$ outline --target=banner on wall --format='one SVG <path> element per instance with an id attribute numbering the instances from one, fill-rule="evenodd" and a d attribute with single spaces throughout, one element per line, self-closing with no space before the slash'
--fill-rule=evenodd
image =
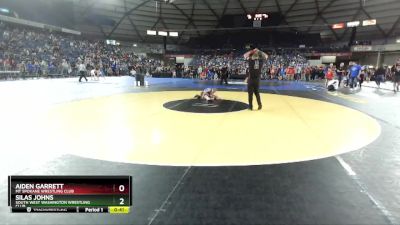
<path id="1" fill-rule="evenodd" d="M 372 51 L 373 49 L 373 47 L 372 46 L 364 45 L 361 45 L 357 46 L 353 46 L 353 51 L 356 52 L 365 52 Z"/>

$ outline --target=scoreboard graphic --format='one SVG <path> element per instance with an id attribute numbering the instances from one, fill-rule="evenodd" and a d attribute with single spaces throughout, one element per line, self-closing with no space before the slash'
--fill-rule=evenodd
<path id="1" fill-rule="evenodd" d="M 111 213 L 120 214 L 129 213 L 132 202 L 132 176 L 8 176 L 8 205 L 13 213 Z"/>

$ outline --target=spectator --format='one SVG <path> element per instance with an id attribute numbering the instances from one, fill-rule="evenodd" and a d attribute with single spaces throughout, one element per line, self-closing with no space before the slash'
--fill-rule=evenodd
<path id="1" fill-rule="evenodd" d="M 381 81 L 382 83 L 384 80 L 385 70 L 382 66 L 380 67 L 376 70 L 374 75 L 375 81 L 378 87 L 379 90 L 380 88 Z"/>
<path id="2" fill-rule="evenodd" d="M 82 80 L 80 79 L 85 78 L 86 82 L 88 81 L 87 77 L 86 76 L 86 70 L 87 72 L 86 66 L 82 61 L 79 65 L 78 69 L 80 74 L 79 81 L 80 83 L 81 81 Z"/>

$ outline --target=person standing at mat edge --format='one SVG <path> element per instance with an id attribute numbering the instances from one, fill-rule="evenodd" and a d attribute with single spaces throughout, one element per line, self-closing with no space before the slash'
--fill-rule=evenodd
<path id="1" fill-rule="evenodd" d="M 228 85 L 228 66 L 226 65 L 224 65 L 221 70 L 220 72 L 221 74 L 220 86 L 221 85 L 225 82 L 226 85 Z"/>
<path id="2" fill-rule="evenodd" d="M 79 73 L 80 73 L 79 82 L 81 82 L 81 79 L 84 78 L 85 78 L 86 82 L 89 80 L 86 78 L 86 65 L 82 62 L 81 62 L 78 67 Z"/>
<path id="3" fill-rule="evenodd" d="M 395 66 L 395 69 L 393 79 L 393 83 L 394 93 L 399 92 L 400 80 L 400 60 L 398 60 Z"/>
<path id="4" fill-rule="evenodd" d="M 249 109 L 249 110 L 253 110 L 253 93 L 256 97 L 258 105 L 258 109 L 260 110 L 262 109 L 262 105 L 259 90 L 261 74 L 263 63 L 263 61 L 267 59 L 268 55 L 265 53 L 254 47 L 252 47 L 252 50 L 244 54 L 244 58 L 248 61 L 248 67 L 249 65 L 248 71 L 247 78 Z"/>
<path id="5" fill-rule="evenodd" d="M 349 64 L 352 66 L 351 67 L 349 71 L 350 90 L 353 90 L 353 88 L 357 87 L 357 83 L 356 80 L 360 77 L 362 68 L 361 66 L 354 62 L 353 62 Z"/>

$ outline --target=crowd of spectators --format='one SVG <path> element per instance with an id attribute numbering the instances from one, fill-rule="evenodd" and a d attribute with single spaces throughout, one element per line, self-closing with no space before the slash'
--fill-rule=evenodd
<path id="1" fill-rule="evenodd" d="M 137 73 L 143 73 L 147 74 L 158 73 L 169 73 L 174 76 L 183 77 L 199 77 L 203 72 L 212 73 L 213 79 L 222 67 L 226 66 L 232 75 L 241 75 L 245 74 L 247 65 L 243 57 L 244 52 L 236 51 L 224 54 L 195 54 L 189 66 L 164 65 L 162 58 L 150 57 L 132 52 L 132 48 L 126 48 L 116 45 L 109 45 L 103 40 L 89 40 L 78 36 L 32 28 L 21 26 L 12 26 L 2 23 L 0 25 L 0 71 L 19 71 L 22 77 L 29 76 L 39 76 L 43 77 L 55 75 L 78 75 L 78 65 L 82 63 L 86 65 L 88 71 L 95 68 L 102 72 L 104 76 L 117 75 L 129 75 L 133 69 Z M 302 54 L 294 50 L 271 50 L 269 53 L 270 56 L 266 65 L 264 72 L 275 67 L 282 67 L 304 65 L 307 61 Z"/>
<path id="2" fill-rule="evenodd" d="M 236 76 L 244 77 L 247 69 L 247 64 L 243 56 L 244 50 L 238 50 L 219 52 L 194 54 L 191 62 L 188 66 L 180 65 L 165 65 L 161 57 L 150 57 L 143 54 L 134 53 L 131 48 L 127 48 L 117 45 L 109 45 L 103 40 L 89 40 L 82 37 L 21 26 L 11 26 L 0 22 L 0 71 L 18 71 L 23 76 L 48 76 L 56 74 L 61 75 L 78 75 L 78 65 L 82 63 L 86 66 L 88 71 L 93 68 L 101 71 L 105 76 L 116 75 L 126 75 L 134 73 L 148 74 L 167 73 L 174 77 L 185 77 L 207 79 L 219 79 L 222 70 L 227 70 L 231 78 Z M 308 65 L 303 49 L 265 49 L 269 57 L 263 68 L 262 79 L 286 79 L 290 80 L 303 79 L 316 79 L 325 77 L 326 68 L 318 66 L 312 67 Z"/>
<path id="3" fill-rule="evenodd" d="M 243 56 L 243 51 L 237 51 L 223 54 L 204 54 L 194 55 L 192 62 L 185 68 L 184 77 L 199 77 L 202 79 L 218 79 L 222 68 L 226 67 L 231 77 L 236 77 L 245 76 L 247 68 L 247 63 Z M 290 50 L 281 49 L 277 50 L 273 50 L 267 51 L 269 56 L 262 72 L 264 79 L 269 75 L 275 71 L 278 72 L 278 68 L 281 70 L 285 70 L 290 67 L 305 67 L 307 64 L 307 60 L 303 54 L 295 50 Z"/>
<path id="4" fill-rule="evenodd" d="M 154 70 L 164 70 L 162 60 L 153 58 L 149 58 L 142 55 L 136 54 L 119 46 L 111 45 L 107 45 L 103 40 L 89 40 L 75 36 L 42 30 L 17 26 L 10 26 L 3 23 L 0 26 L 0 71 L 19 71 L 24 76 L 33 76 L 31 75 L 44 76 L 57 74 L 60 75 L 77 75 L 77 65 L 83 62 L 90 69 L 96 67 L 106 75 L 117 75 L 128 74 L 130 70 L 134 67 L 138 70 Z"/>

